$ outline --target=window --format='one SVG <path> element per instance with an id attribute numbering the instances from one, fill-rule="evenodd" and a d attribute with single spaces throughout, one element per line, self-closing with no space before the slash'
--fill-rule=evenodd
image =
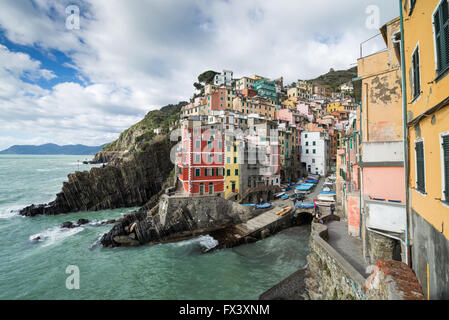
<path id="1" fill-rule="evenodd" d="M 231 172 L 229 168 L 227 171 L 227 174 L 228 178 L 231 174 L 230 172 Z"/>
<path id="2" fill-rule="evenodd" d="M 236 169 L 235 170 L 235 174 L 237 177 L 239 173 L 237 172 L 240 170 Z"/>
<path id="3" fill-rule="evenodd" d="M 419 141 L 415 143 L 416 159 L 416 187 L 419 192 L 425 193 L 425 167 L 424 148 L 423 141 Z"/>
<path id="4" fill-rule="evenodd" d="M 449 11 L 448 0 L 443 0 L 440 5 L 437 9 L 435 13 L 433 18 L 434 22 L 435 36 L 437 59 L 437 72 L 439 76 L 449 68 Z"/>
<path id="5" fill-rule="evenodd" d="M 446 203 L 449 203 L 449 134 L 442 137 L 443 142 L 442 145 L 443 151 L 443 155 L 444 179 L 444 186 L 443 184 L 444 190 L 443 189 L 444 194 L 444 199 Z"/>
<path id="6" fill-rule="evenodd" d="M 238 163 L 237 162 L 237 157 L 234 157 L 234 164 Z"/>
<path id="7" fill-rule="evenodd" d="M 316 141 L 313 141 L 313 146 L 316 146 Z"/>
<path id="8" fill-rule="evenodd" d="M 200 163 L 201 161 L 201 155 L 200 154 L 196 154 L 195 157 L 195 163 Z"/>
<path id="9" fill-rule="evenodd" d="M 306 154 L 309 154 L 309 150 L 307 148 L 306 150 Z"/>
<path id="10" fill-rule="evenodd" d="M 223 161 L 223 155 L 218 155 L 218 163 L 222 163 Z"/>
<path id="11" fill-rule="evenodd" d="M 227 164 L 230 164 L 231 160 L 230 161 L 230 157 L 227 157 Z"/>
<path id="12" fill-rule="evenodd" d="M 411 15 L 416 4 L 417 0 L 410 0 L 410 15 Z"/>
<path id="13" fill-rule="evenodd" d="M 421 91 L 420 82 L 420 67 L 419 62 L 420 64 L 419 53 L 419 47 L 417 47 L 414 52 L 412 56 L 413 74 L 413 97 L 416 98 L 420 95 Z"/>
<path id="14" fill-rule="evenodd" d="M 195 169 L 195 176 L 198 177 L 200 176 L 201 170 L 202 169 Z"/>
<path id="15" fill-rule="evenodd" d="M 313 154 L 316 154 L 316 149 L 313 149 Z"/>

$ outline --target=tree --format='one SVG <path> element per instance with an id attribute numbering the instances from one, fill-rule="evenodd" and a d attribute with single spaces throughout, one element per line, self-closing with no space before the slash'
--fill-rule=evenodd
<path id="1" fill-rule="evenodd" d="M 211 70 L 209 70 L 204 72 L 198 76 L 198 81 L 206 85 L 212 83 L 213 83 L 214 77 L 219 73 Z"/>
<path id="2" fill-rule="evenodd" d="M 193 84 L 196 89 L 197 90 L 201 91 L 204 87 L 201 83 L 196 82 Z"/>

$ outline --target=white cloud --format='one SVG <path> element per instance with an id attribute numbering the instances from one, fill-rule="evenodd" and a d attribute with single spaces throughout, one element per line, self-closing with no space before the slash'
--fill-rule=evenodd
<path id="1" fill-rule="evenodd" d="M 189 98 L 193 92 L 193 83 L 201 71 L 229 69 L 234 70 L 236 76 L 259 74 L 274 78 L 282 75 L 287 82 L 316 77 L 332 68 L 341 69 L 354 65 L 359 54 L 359 44 L 379 31 L 366 29 L 366 8 L 373 3 L 379 5 L 382 23 L 396 17 L 396 2 L 389 0 L 341 0 L 294 1 L 290 0 L 219 0 L 215 1 L 201 0 L 184 1 L 166 0 L 137 1 L 105 0 L 77 1 L 36 0 L 31 2 L 0 0 L 0 27 L 11 42 L 39 48 L 51 54 L 48 50 L 55 49 L 63 52 L 73 61 L 67 64 L 79 71 L 76 77 L 83 85 L 71 82 L 59 84 L 47 91 L 37 85 L 24 82 L 22 77 L 50 79 L 56 77 L 52 71 L 41 68 L 39 62 L 24 54 L 10 52 L 1 46 L 0 53 L 8 58 L 0 60 L 0 109 L 4 115 L 0 119 L 0 135 L 12 137 L 27 136 L 31 142 L 37 135 L 42 142 L 99 144 L 113 140 L 119 132 L 140 119 L 148 110 Z M 66 30 L 65 25 L 65 7 L 70 4 L 79 4 L 81 11 L 80 30 Z M 19 139 L 0 140 L 0 148 L 16 143 Z M 370 51 L 380 49 L 383 43 L 376 42 L 371 46 Z"/>

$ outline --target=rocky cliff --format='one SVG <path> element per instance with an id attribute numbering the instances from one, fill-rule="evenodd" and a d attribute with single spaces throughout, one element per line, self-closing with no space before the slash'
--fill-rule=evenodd
<path id="1" fill-rule="evenodd" d="M 180 111 L 183 106 L 187 104 L 187 102 L 180 102 L 174 105 L 171 104 L 163 107 L 159 110 L 153 110 L 148 112 L 143 119 L 121 133 L 118 139 L 104 146 L 95 156 L 91 163 L 108 163 L 117 160 L 122 160 L 126 161 L 130 159 L 134 153 L 144 150 L 152 139 L 156 137 L 155 129 L 161 129 L 163 135 L 167 134 L 178 125 Z"/>
<path id="2" fill-rule="evenodd" d="M 213 196 L 201 197 L 187 197 L 171 196 L 161 193 L 159 201 L 156 195 L 144 208 L 127 215 L 113 227 L 111 231 L 107 233 L 102 237 L 101 242 L 104 246 L 134 246 L 148 243 L 176 241 L 207 233 L 230 226 L 231 225 L 245 221 L 252 217 L 254 210 L 247 206 L 240 205 L 234 202 L 218 197 Z"/>
<path id="3" fill-rule="evenodd" d="M 101 168 L 93 168 L 89 171 L 76 172 L 68 176 L 68 181 L 64 182 L 61 192 L 57 195 L 55 200 L 47 204 L 32 205 L 21 210 L 20 214 L 26 216 L 33 216 L 41 214 L 52 215 L 71 212 L 86 211 L 94 211 L 124 207 L 141 206 L 150 200 L 152 196 L 158 194 L 174 167 L 170 159 L 170 150 L 173 145 L 166 136 L 160 136 L 147 144 L 144 150 L 132 154 L 127 161 L 115 161 Z"/>

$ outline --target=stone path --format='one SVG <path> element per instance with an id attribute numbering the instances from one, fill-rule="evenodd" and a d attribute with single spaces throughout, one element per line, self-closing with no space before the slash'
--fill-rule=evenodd
<path id="1" fill-rule="evenodd" d="M 251 219 L 244 223 L 239 224 L 234 227 L 234 231 L 238 233 L 234 234 L 238 238 L 240 238 L 256 232 L 265 228 L 274 222 L 281 219 L 285 217 L 285 216 L 276 215 L 276 211 L 277 212 L 283 209 L 283 208 L 279 206 L 275 206 L 272 210 L 268 211 L 257 216 Z M 290 214 L 294 211 L 292 211 L 288 214 Z"/>
<path id="2" fill-rule="evenodd" d="M 347 223 L 344 221 L 332 221 L 327 224 L 329 238 L 328 243 L 350 263 L 363 277 L 367 278 L 366 268 L 367 266 L 363 257 L 362 250 L 362 242 L 360 239 L 352 237 L 348 233 Z"/>

